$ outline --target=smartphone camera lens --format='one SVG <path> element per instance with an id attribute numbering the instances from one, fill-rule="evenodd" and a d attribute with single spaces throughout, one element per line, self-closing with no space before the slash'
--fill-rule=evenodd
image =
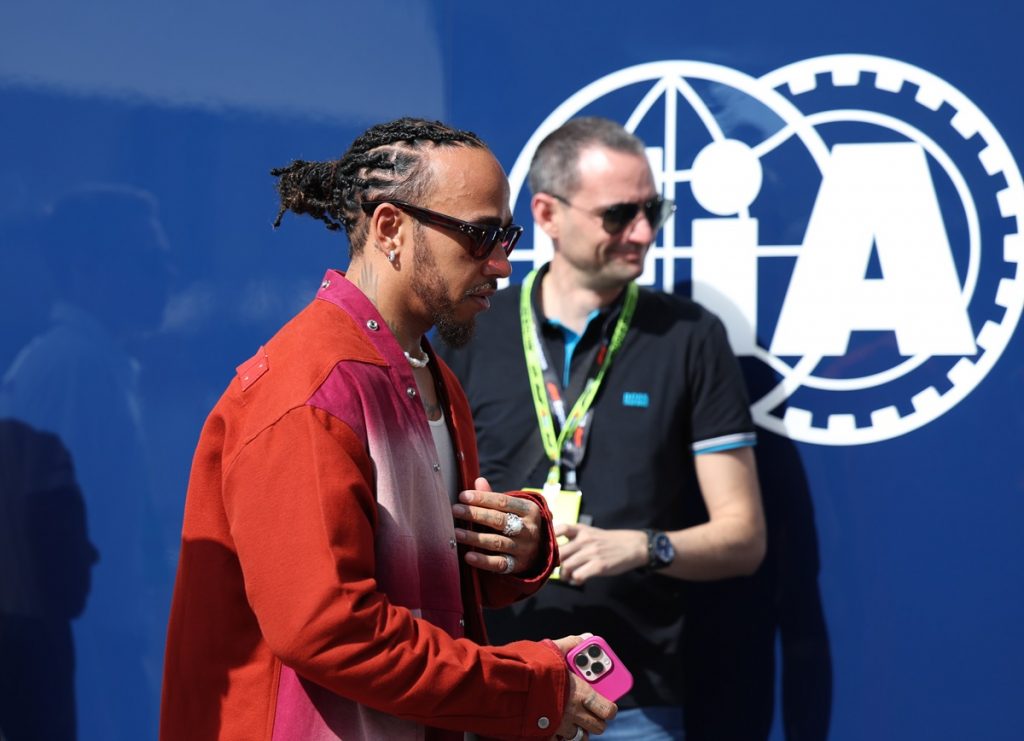
<path id="1" fill-rule="evenodd" d="M 601 654 L 601 648 L 595 645 L 593 645 L 587 648 L 587 652 L 590 657 L 594 659 L 598 658 Z"/>
<path id="2" fill-rule="evenodd" d="M 586 667 L 589 662 L 589 658 L 583 654 L 577 654 L 574 660 L 577 666 L 582 669 Z"/>
<path id="3" fill-rule="evenodd" d="M 593 661 L 590 667 L 591 672 L 595 675 L 601 674 L 605 669 L 605 667 L 603 663 L 597 661 Z"/>

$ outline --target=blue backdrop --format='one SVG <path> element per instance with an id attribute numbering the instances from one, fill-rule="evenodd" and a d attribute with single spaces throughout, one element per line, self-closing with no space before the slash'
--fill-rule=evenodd
<path id="1" fill-rule="evenodd" d="M 538 137 L 574 114 L 597 113 L 619 119 L 646 139 L 660 186 L 681 208 L 654 248 L 643 283 L 693 294 L 724 316 L 747 375 L 761 438 L 758 455 L 770 528 L 769 558 L 755 578 L 694 588 L 692 738 L 897 739 L 1022 738 L 1024 570 L 1018 526 L 1024 511 L 1021 307 L 1024 302 L 1024 201 L 1019 168 L 1024 154 L 1019 5 L 1008 0 L 830 3 L 807 2 L 488 3 L 398 0 L 380 6 L 312 0 L 293 4 L 42 0 L 4 9 L 0 32 L 0 737 L 117 740 L 155 738 L 164 634 L 190 459 L 203 419 L 239 364 L 312 296 L 326 266 L 345 267 L 345 240 L 310 219 L 290 219 L 275 233 L 276 199 L 268 170 L 294 160 L 335 158 L 367 125 L 405 114 L 438 118 L 483 135 L 510 173 L 519 223 L 530 223 L 521 172 Z M 527 230 L 512 279 L 519 279 L 547 247 Z"/>

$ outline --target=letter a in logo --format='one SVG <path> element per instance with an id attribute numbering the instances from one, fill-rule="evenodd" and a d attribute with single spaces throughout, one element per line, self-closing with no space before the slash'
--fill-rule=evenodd
<path id="1" fill-rule="evenodd" d="M 894 330 L 900 355 L 974 355 L 976 347 L 925 153 L 917 142 L 895 143 L 836 144 L 829 162 L 771 344 L 771 353 L 784 356 L 819 355 L 842 356 L 847 352 L 851 332 L 858 330 Z M 882 278 L 866 277 L 873 250 L 877 252 Z"/>

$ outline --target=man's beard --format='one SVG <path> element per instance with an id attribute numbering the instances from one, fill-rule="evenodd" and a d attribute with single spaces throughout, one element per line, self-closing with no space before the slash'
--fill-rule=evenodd
<path id="1" fill-rule="evenodd" d="M 454 348 L 462 347 L 469 342 L 475 329 L 475 315 L 466 321 L 461 322 L 455 319 L 456 305 L 449 297 L 448 287 L 429 248 L 419 239 L 413 256 L 414 273 L 411 284 L 414 293 L 424 304 L 429 311 L 432 323 L 436 327 L 438 335 L 446 344 Z"/>

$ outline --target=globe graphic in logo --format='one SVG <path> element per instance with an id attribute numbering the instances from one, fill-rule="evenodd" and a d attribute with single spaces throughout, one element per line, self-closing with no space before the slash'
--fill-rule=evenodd
<path id="1" fill-rule="evenodd" d="M 531 223 L 525 177 L 534 151 L 543 138 L 573 116 L 598 115 L 617 120 L 644 140 L 658 189 L 679 206 L 649 251 L 641 285 L 690 295 L 722 318 L 748 378 L 755 421 L 764 428 L 796 440 L 827 445 L 865 444 L 901 436 L 935 420 L 966 397 L 989 372 L 1011 339 L 1024 305 L 1024 244 L 1020 232 L 1024 211 L 1024 190 L 1019 169 L 996 128 L 967 97 L 933 74 L 897 60 L 863 55 L 836 55 L 800 61 L 757 78 L 727 67 L 696 61 L 668 61 L 639 65 L 607 75 L 569 97 L 535 130 L 510 171 L 513 207 L 520 223 Z M 515 280 L 552 257 L 552 242 L 536 228 L 513 255 Z"/>

